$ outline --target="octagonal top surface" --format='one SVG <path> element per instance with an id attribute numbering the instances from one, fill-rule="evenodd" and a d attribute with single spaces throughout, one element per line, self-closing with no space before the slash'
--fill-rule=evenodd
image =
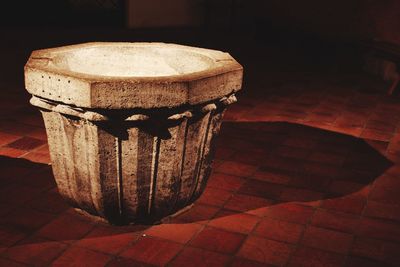
<path id="1" fill-rule="evenodd" d="M 173 44 L 157 43 L 87 43 L 82 44 L 34 51 L 25 66 L 25 81 L 27 90 L 31 93 L 40 97 L 88 108 L 135 108 L 172 107 L 187 104 L 196 104 L 214 100 L 241 89 L 243 67 L 227 53 L 219 51 Z"/>

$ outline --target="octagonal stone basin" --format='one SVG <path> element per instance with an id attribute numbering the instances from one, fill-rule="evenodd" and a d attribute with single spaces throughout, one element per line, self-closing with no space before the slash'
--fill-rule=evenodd
<path id="1" fill-rule="evenodd" d="M 31 103 L 39 108 L 43 116 L 47 133 L 54 176 L 60 193 L 72 206 L 88 214 L 102 218 L 113 224 L 124 224 L 158 220 L 189 206 L 201 195 L 211 171 L 215 139 L 219 132 L 220 124 L 225 108 L 236 100 L 234 93 L 241 89 L 243 68 L 229 54 L 213 50 L 163 43 L 89 43 L 34 51 L 25 66 L 25 87 L 32 96 Z"/>
<path id="2" fill-rule="evenodd" d="M 53 62 L 59 67 L 74 72 L 102 76 L 133 77 L 153 77 L 179 75 L 197 72 L 207 70 L 213 66 L 213 59 L 203 54 L 185 49 L 179 49 L 169 46 L 143 46 L 121 45 L 119 46 L 104 46 L 90 47 L 61 54 L 57 56 Z"/>

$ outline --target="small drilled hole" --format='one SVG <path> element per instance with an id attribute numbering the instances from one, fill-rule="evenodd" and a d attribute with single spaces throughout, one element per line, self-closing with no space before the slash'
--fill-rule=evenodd
<path id="1" fill-rule="evenodd" d="M 48 78 L 51 79 L 50 75 Z"/>
<path id="2" fill-rule="evenodd" d="M 44 78 L 43 74 L 41 77 Z"/>
<path id="3" fill-rule="evenodd" d="M 43 89 L 42 92 L 45 92 Z"/>
<path id="4" fill-rule="evenodd" d="M 57 80 L 60 81 L 60 79 Z"/>
<path id="5" fill-rule="evenodd" d="M 70 83 L 70 80 L 68 80 L 68 83 Z"/>

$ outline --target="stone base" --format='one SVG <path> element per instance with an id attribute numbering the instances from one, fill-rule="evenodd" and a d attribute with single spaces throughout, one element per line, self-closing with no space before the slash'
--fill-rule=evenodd
<path id="1" fill-rule="evenodd" d="M 160 220 L 151 221 L 133 222 L 129 222 L 128 225 L 145 224 L 151 225 L 155 225 L 163 223 L 168 223 L 170 220 L 187 212 L 195 205 L 191 204 L 166 217 Z M 75 211 L 81 215 L 96 223 L 100 223 L 109 224 L 109 221 L 99 216 L 93 215 L 83 210 L 78 208 L 74 208 Z M 114 225 L 126 225 L 126 223 L 122 223 L 118 224 L 118 223 Z"/>

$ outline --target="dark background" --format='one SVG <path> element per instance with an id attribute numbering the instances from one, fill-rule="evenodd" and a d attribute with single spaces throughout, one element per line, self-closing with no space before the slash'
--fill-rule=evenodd
<path id="1" fill-rule="evenodd" d="M 149 1 L 129 0 L 42 0 L 40 1 L 7 1 L 1 4 L 0 24 L 3 60 L 8 66 L 2 76 L 2 81 L 13 80 L 22 82 L 22 67 L 31 51 L 37 49 L 89 41 L 157 41 L 172 42 L 226 50 L 235 56 L 250 69 L 253 62 L 268 57 L 268 68 L 276 71 L 292 69 L 305 71 L 309 68 L 351 69 L 355 71 L 363 69 L 363 52 L 361 43 L 373 41 L 383 41 L 397 46 L 400 45 L 400 1 L 392 0 L 383 1 L 373 0 L 324 1 L 310 0 L 301 1 L 287 0 L 271 0 L 267 1 L 255 0 L 173 0 L 169 1 L 153 0 Z"/>
<path id="2" fill-rule="evenodd" d="M 356 72 L 365 70 L 365 42 L 383 42 L 394 46 L 399 52 L 400 38 L 400 0 L 350 0 L 328 1 L 306 0 L 302 1 L 288 0 L 172 0 L 168 1 L 156 0 L 147 1 L 133 0 L 41 0 L 39 1 L 7 1 L 1 4 L 0 15 L 0 33 L 3 38 L 0 45 L 2 61 L 7 67 L 2 72 L 1 82 L 23 83 L 23 66 L 32 50 L 91 41 L 157 41 L 178 43 L 228 51 L 245 66 L 246 74 L 256 79 L 252 66 L 257 66 L 258 72 L 313 71 L 334 71 Z M 374 74 L 381 74 L 387 70 L 380 62 L 379 68 Z M 400 52 L 396 56 L 390 55 L 394 61 L 399 59 Z"/>
<path id="3" fill-rule="evenodd" d="M 268 36 L 277 34 L 284 35 L 297 31 L 301 31 L 335 39 L 351 41 L 374 39 L 400 44 L 400 34 L 398 30 L 400 23 L 400 1 L 394 0 L 381 1 L 377 0 L 341 0 L 337 1 L 329 0 L 325 1 L 311 0 L 298 1 L 290 0 L 213 0 L 175 0 L 167 1 L 153 0 L 149 1 L 129 0 L 40 0 L 38 1 L 4 1 L 1 5 L 0 21 L 2 26 L 39 27 L 113 27 L 122 28 L 130 25 L 136 27 L 165 27 L 176 26 L 180 27 L 207 26 L 213 28 L 234 28 L 234 31 L 242 30 L 249 31 L 255 30 Z"/>

